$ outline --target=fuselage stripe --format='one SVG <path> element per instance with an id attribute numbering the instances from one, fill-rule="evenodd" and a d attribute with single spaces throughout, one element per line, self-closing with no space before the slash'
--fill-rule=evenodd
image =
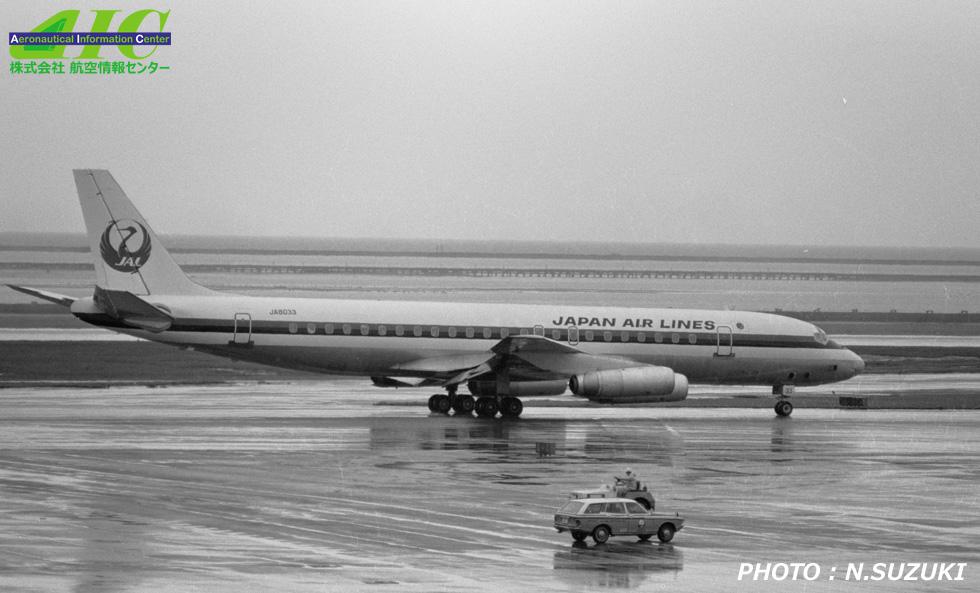
<path id="1" fill-rule="evenodd" d="M 752 347 L 781 348 L 843 349 L 833 341 L 818 342 L 815 337 L 717 332 L 616 330 L 577 329 L 578 338 L 571 340 L 577 330 L 565 326 L 548 328 L 536 327 L 459 326 L 408 324 L 388 324 L 348 322 L 274 321 L 258 320 L 243 328 L 240 320 L 237 334 L 266 335 L 296 335 L 346 337 L 399 338 L 476 340 L 481 339 L 499 340 L 509 336 L 537 334 L 556 341 L 569 343 L 646 344 L 662 346 L 714 346 L 723 349 Z M 236 325 L 233 319 L 176 319 L 168 332 L 236 334 Z M 105 314 L 78 313 L 80 319 L 93 325 L 110 328 L 132 328 L 123 322 Z"/>

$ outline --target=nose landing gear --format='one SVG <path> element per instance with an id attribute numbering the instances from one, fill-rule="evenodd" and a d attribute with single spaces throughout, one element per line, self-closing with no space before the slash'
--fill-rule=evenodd
<path id="1" fill-rule="evenodd" d="M 773 394 L 779 397 L 774 406 L 775 413 L 781 417 L 789 417 L 792 413 L 794 406 L 789 400 L 788 397 L 794 393 L 795 389 L 794 385 L 773 385 Z"/>

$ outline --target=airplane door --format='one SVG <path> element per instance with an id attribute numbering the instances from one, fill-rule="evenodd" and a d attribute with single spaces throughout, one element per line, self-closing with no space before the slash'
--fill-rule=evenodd
<path id="1" fill-rule="evenodd" d="M 579 340 L 579 331 L 577 326 L 568 326 L 567 330 L 568 332 L 568 343 L 573 346 L 578 344 Z"/>
<path id="2" fill-rule="evenodd" d="M 250 345 L 253 343 L 251 339 L 252 325 L 251 315 L 248 313 L 236 313 L 234 319 L 234 326 L 232 344 L 243 345 Z"/>
<path id="3" fill-rule="evenodd" d="M 729 326 L 717 326 L 717 336 L 715 356 L 724 357 L 734 357 L 733 344 L 733 329 Z"/>

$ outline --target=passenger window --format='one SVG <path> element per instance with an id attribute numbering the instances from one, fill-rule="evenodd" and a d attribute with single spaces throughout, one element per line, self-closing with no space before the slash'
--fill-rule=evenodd
<path id="1" fill-rule="evenodd" d="M 604 513 L 619 514 L 624 514 L 625 512 L 623 503 L 605 503 L 603 511 Z"/>
<path id="2" fill-rule="evenodd" d="M 612 332 L 606 330 L 603 334 L 603 339 L 607 342 L 611 342 L 613 337 Z"/>
<path id="3" fill-rule="evenodd" d="M 422 333 L 422 328 L 419 326 L 414 326 L 413 331 L 413 335 L 416 337 L 421 337 Z"/>
<path id="4" fill-rule="evenodd" d="M 663 342 L 663 334 L 657 331 L 654 335 L 654 341 L 659 344 Z"/>
<path id="5" fill-rule="evenodd" d="M 370 326 L 366 324 L 362 324 L 360 327 L 360 332 L 362 336 L 366 336 L 370 334 Z"/>
<path id="6" fill-rule="evenodd" d="M 334 334 L 334 325 L 329 323 L 328 323 L 324 325 L 324 328 L 325 334 L 330 335 Z"/>
<path id="7" fill-rule="evenodd" d="M 585 332 L 585 341 L 589 341 L 589 342 L 593 341 L 594 337 L 594 333 L 592 330 L 588 330 L 586 331 Z"/>
<path id="8" fill-rule="evenodd" d="M 646 514 L 646 510 L 637 502 L 630 502 L 626 504 L 628 512 L 632 514 Z"/>
<path id="9" fill-rule="evenodd" d="M 552 330 L 552 339 L 557 341 L 560 340 L 561 334 L 560 330 L 554 329 L 556 330 Z"/>
<path id="10" fill-rule="evenodd" d="M 307 326 L 307 332 L 310 334 L 315 334 L 316 332 L 316 324 L 312 323 L 308 323 Z"/>
<path id="11" fill-rule="evenodd" d="M 298 325 L 296 322 L 293 322 L 289 323 L 288 328 L 289 333 L 293 334 L 297 333 L 298 329 Z"/>
<path id="12" fill-rule="evenodd" d="M 385 325 L 379 325 L 378 328 L 378 335 L 381 336 L 385 336 L 387 332 L 387 329 Z"/>
<path id="13" fill-rule="evenodd" d="M 433 337 L 439 337 L 440 331 L 439 327 L 437 326 L 432 326 L 430 329 L 430 335 Z"/>
<path id="14" fill-rule="evenodd" d="M 500 335 L 501 339 L 508 337 L 509 333 L 509 329 L 507 328 L 501 328 L 500 331 Z"/>
<path id="15" fill-rule="evenodd" d="M 344 334 L 345 335 L 350 335 L 351 331 L 351 327 L 349 324 L 345 324 L 342 326 L 342 330 Z"/>
<path id="16" fill-rule="evenodd" d="M 679 344 L 680 340 L 680 335 L 675 333 L 671 335 L 671 340 L 673 344 Z"/>
<path id="17" fill-rule="evenodd" d="M 583 514 L 598 514 L 602 512 L 603 504 L 591 504 L 586 507 Z"/>
<path id="18" fill-rule="evenodd" d="M 646 340 L 646 333 L 644 332 L 638 332 L 637 337 L 637 341 L 643 344 Z"/>
<path id="19" fill-rule="evenodd" d="M 403 326 L 399 325 L 396 325 L 395 332 L 397 336 L 403 336 L 404 334 L 404 330 Z"/>
<path id="20" fill-rule="evenodd" d="M 449 328 L 448 329 L 448 333 L 449 337 L 453 338 L 456 337 L 457 333 L 457 329 L 455 327 L 451 327 Z"/>
<path id="21" fill-rule="evenodd" d="M 467 338 L 473 338 L 475 334 L 475 332 L 474 328 L 470 327 L 469 327 L 465 329 L 465 334 Z"/>
<path id="22" fill-rule="evenodd" d="M 627 331 L 623 331 L 621 334 L 621 341 L 624 342 L 629 342 L 630 340 L 630 333 Z"/>
<path id="23" fill-rule="evenodd" d="M 492 330 L 489 328 L 483 328 L 483 337 L 488 339 L 492 337 Z"/>
<path id="24" fill-rule="evenodd" d="M 688 335 L 688 340 L 691 345 L 696 344 L 697 340 L 697 335 L 692 333 Z"/>

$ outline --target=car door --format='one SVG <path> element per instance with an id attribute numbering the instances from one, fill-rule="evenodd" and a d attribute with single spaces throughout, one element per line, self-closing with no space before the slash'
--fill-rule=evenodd
<path id="1" fill-rule="evenodd" d="M 629 533 L 629 518 L 625 510 L 623 502 L 611 502 L 603 504 L 603 515 L 613 534 L 618 535 L 625 533 Z"/>
<path id="2" fill-rule="evenodd" d="M 635 534 L 652 533 L 652 524 L 647 510 L 642 507 L 638 502 L 629 502 L 625 504 L 629 517 L 627 523 L 627 528 L 630 534 Z"/>

